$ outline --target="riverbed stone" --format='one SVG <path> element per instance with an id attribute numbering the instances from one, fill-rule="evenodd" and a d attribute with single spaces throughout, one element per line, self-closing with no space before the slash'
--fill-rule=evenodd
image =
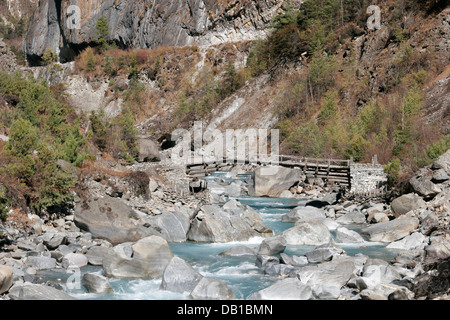
<path id="1" fill-rule="evenodd" d="M 230 200 L 224 206 L 214 205 L 206 205 L 202 206 L 192 222 L 188 235 L 188 240 L 199 242 L 219 242 L 246 241 L 253 237 L 267 237 L 273 234 L 272 230 L 266 227 L 260 214 L 250 207 L 242 204 L 236 200 Z"/>
<path id="2" fill-rule="evenodd" d="M 89 273 L 85 273 L 83 276 L 82 280 L 82 284 L 90 293 L 101 294 L 113 293 L 114 291 L 110 284 L 108 280 L 101 272 Z"/>
<path id="3" fill-rule="evenodd" d="M 56 267 L 56 259 L 50 257 L 42 256 L 30 256 L 26 258 L 26 265 L 30 267 L 32 267 L 37 270 L 41 270 L 52 269 Z"/>
<path id="4" fill-rule="evenodd" d="M 126 243 L 120 244 L 112 248 L 103 256 L 103 266 L 106 276 L 118 278 L 155 278 L 162 277 L 164 270 L 174 256 L 166 240 L 158 236 L 151 236 L 142 239 L 134 243 Z"/>
<path id="5" fill-rule="evenodd" d="M 391 208 L 395 217 L 399 217 L 401 215 L 405 214 L 410 211 L 416 209 L 426 206 L 426 203 L 421 197 L 414 193 L 408 193 L 410 194 L 405 194 L 395 199 L 391 202 Z"/>
<path id="6" fill-rule="evenodd" d="M 253 293 L 248 296 L 246 300 L 310 300 L 312 297 L 312 290 L 310 286 L 306 285 L 299 280 L 295 278 L 286 278 L 278 281 L 272 285 L 266 288 Z"/>
<path id="7" fill-rule="evenodd" d="M 54 233 L 48 240 L 44 240 L 44 244 L 47 248 L 49 250 L 53 250 L 57 249 L 60 245 L 67 244 L 67 236 L 65 233 L 61 232 L 56 232 L 58 233 Z"/>
<path id="8" fill-rule="evenodd" d="M 210 300 L 232 300 L 236 299 L 234 292 L 226 285 L 224 281 L 208 277 L 203 277 L 197 284 L 190 294 L 191 299 Z"/>
<path id="9" fill-rule="evenodd" d="M 15 300 L 76 300 L 75 298 L 69 295 L 63 291 L 57 289 L 53 287 L 40 284 L 34 284 L 27 282 L 21 284 L 15 285 L 10 289 L 8 295 L 10 299 Z"/>
<path id="10" fill-rule="evenodd" d="M 401 239 L 416 231 L 419 225 L 419 220 L 414 216 L 408 216 L 404 215 L 393 220 L 372 225 L 361 230 L 360 234 L 363 236 L 367 236 L 369 241 L 390 243 Z"/>
<path id="11" fill-rule="evenodd" d="M 411 234 L 400 240 L 393 242 L 386 246 L 386 248 L 391 249 L 411 250 L 420 249 L 424 249 L 424 247 L 428 244 L 426 241 L 427 237 L 422 234 L 422 233 L 419 232 L 415 232 Z"/>
<path id="12" fill-rule="evenodd" d="M 367 221 L 366 220 L 365 214 L 357 210 L 352 210 L 354 211 L 347 212 L 343 215 L 336 219 L 336 222 L 346 225 L 349 224 L 363 224 Z"/>
<path id="13" fill-rule="evenodd" d="M 325 211 L 322 209 L 316 207 L 310 206 L 300 206 L 295 208 L 294 208 L 288 213 L 282 216 L 282 221 L 285 222 L 293 222 L 302 221 L 319 220 L 324 219 L 326 218 Z"/>
<path id="14" fill-rule="evenodd" d="M 14 276 L 12 268 L 8 266 L 0 265 L 0 294 L 2 294 L 8 291 L 13 284 L 13 280 Z"/>
<path id="15" fill-rule="evenodd" d="M 182 293 L 183 292 L 192 292 L 199 282 L 203 277 L 203 276 L 198 272 L 184 260 L 180 258 L 175 256 L 171 260 L 165 269 L 163 274 L 160 288 L 163 290 Z"/>
<path id="16" fill-rule="evenodd" d="M 292 227 L 280 233 L 279 236 L 285 239 L 287 245 L 294 245 L 315 246 L 325 244 L 331 242 L 332 236 L 328 228 L 320 221 L 313 220 L 311 221 L 297 223 Z"/>
<path id="17" fill-rule="evenodd" d="M 85 255 L 88 260 L 89 265 L 101 266 L 103 263 L 103 258 L 105 254 L 107 254 L 109 247 L 98 245 L 94 246 L 93 246 L 88 249 Z"/>
<path id="18" fill-rule="evenodd" d="M 319 263 L 327 261 L 330 261 L 334 257 L 345 253 L 345 251 L 340 247 L 333 242 L 330 242 L 330 243 L 316 247 L 315 249 L 304 254 L 307 258 L 309 263 Z"/>
<path id="19" fill-rule="evenodd" d="M 67 253 L 63 258 L 61 263 L 62 267 L 67 269 L 70 268 L 81 268 L 87 266 L 88 262 L 87 258 L 84 254 L 80 253 Z"/>
<path id="20" fill-rule="evenodd" d="M 150 224 L 153 229 L 159 230 L 161 236 L 169 242 L 182 242 L 186 241 L 188 232 L 190 227 L 190 218 L 187 212 L 176 211 L 174 212 L 162 212 L 161 214 L 154 216 L 148 217 L 144 220 Z"/>
<path id="21" fill-rule="evenodd" d="M 367 260 L 367 257 L 362 255 L 355 255 L 354 257 L 346 256 L 339 256 L 331 261 L 321 263 L 314 265 L 308 265 L 303 267 L 299 267 L 295 273 L 297 278 L 303 283 L 312 287 L 319 284 L 324 284 L 341 288 L 352 278 L 359 275 L 362 271 L 364 264 Z"/>
<path id="22" fill-rule="evenodd" d="M 272 237 L 263 240 L 258 248 L 257 253 L 259 255 L 276 255 L 283 252 L 285 250 L 286 246 L 286 240 L 282 237 Z"/>
<path id="23" fill-rule="evenodd" d="M 335 231 L 336 236 L 335 237 L 335 241 L 338 243 L 360 243 L 364 242 L 364 240 L 361 235 L 357 232 L 352 230 L 350 230 L 343 226 L 339 226 Z"/>

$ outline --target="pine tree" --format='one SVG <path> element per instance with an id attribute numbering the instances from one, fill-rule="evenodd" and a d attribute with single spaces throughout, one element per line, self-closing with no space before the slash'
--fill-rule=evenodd
<path id="1" fill-rule="evenodd" d="M 109 37 L 109 24 L 107 19 L 103 16 L 102 15 L 97 22 L 96 27 L 96 32 L 98 36 L 96 40 L 98 44 L 99 44 L 102 51 L 109 49 L 108 39 Z"/>

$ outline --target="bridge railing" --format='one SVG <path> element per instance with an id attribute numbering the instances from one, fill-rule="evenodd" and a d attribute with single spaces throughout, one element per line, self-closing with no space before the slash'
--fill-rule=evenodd
<path id="1" fill-rule="evenodd" d="M 288 155 L 270 156 L 270 157 L 266 154 L 261 155 L 252 155 L 244 159 L 240 159 L 218 158 L 208 158 L 206 157 L 199 160 L 197 159 L 190 159 L 186 163 L 187 166 L 205 165 L 222 164 L 233 164 L 238 163 L 245 164 L 274 164 L 272 165 L 281 164 L 290 164 L 309 165 L 332 166 L 336 166 L 349 167 L 353 160 L 316 158 L 303 157 Z"/>

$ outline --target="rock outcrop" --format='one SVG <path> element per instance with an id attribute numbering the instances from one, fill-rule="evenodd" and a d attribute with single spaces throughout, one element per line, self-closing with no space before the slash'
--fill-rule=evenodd
<path id="1" fill-rule="evenodd" d="M 58 53 L 62 60 L 71 60 L 78 50 L 91 44 L 97 39 L 96 26 L 98 19 L 103 16 L 108 20 L 109 30 L 109 40 L 113 40 L 122 47 L 135 48 L 153 48 L 164 45 L 176 46 L 195 45 L 208 45 L 228 42 L 257 39 L 265 34 L 265 28 L 274 14 L 280 9 L 284 1 L 270 0 L 231 0 L 225 1 L 203 0 L 150 0 L 128 1 L 103 0 L 91 2 L 62 0 L 43 0 L 31 20 L 24 44 L 24 50 L 31 61 L 43 55 L 46 48 L 51 48 Z"/>

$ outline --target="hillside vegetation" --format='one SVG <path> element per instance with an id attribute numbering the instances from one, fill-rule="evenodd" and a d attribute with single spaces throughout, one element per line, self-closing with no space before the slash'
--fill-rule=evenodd
<path id="1" fill-rule="evenodd" d="M 222 108 L 227 99 L 252 90 L 252 84 L 259 79 L 270 79 L 262 85 L 271 95 L 272 104 L 259 106 L 261 112 L 272 112 L 282 137 L 281 153 L 315 157 L 352 158 L 356 161 L 369 162 L 375 154 L 389 173 L 391 186 L 402 188 L 411 174 L 437 157 L 450 147 L 450 139 L 447 124 L 448 111 L 436 123 L 427 119 L 428 87 L 439 79 L 449 79 L 449 50 L 436 44 L 448 35 L 448 30 L 440 31 L 439 22 L 448 10 L 444 1 L 393 0 L 379 1 L 378 5 L 382 8 L 382 29 L 368 30 L 366 9 L 371 3 L 365 0 L 306 0 L 299 11 L 287 0 L 281 14 L 272 19 L 267 39 L 206 47 L 161 47 L 153 50 L 117 48 L 107 37 L 108 21 L 101 18 L 97 24 L 97 45 L 85 49 L 75 59 L 75 73 L 93 81 L 106 81 L 110 84 L 107 99 L 123 99 L 123 110 L 117 118 L 108 118 L 100 111 L 89 114 L 77 113 L 67 99 L 64 82 L 54 86 L 20 75 L 0 74 L 0 93 L 5 101 L 0 108 L 0 129 L 9 136 L 9 141 L 1 144 L 0 191 L 0 214 L 7 205 L 24 208 L 30 207 L 38 213 L 45 211 L 61 211 L 74 197 L 72 191 L 77 182 L 77 174 L 72 168 L 80 168 L 93 161 L 98 154 L 132 164 L 138 155 L 136 124 L 149 123 L 141 128 L 141 132 L 157 138 L 169 134 L 177 127 L 189 128 L 195 120 L 209 121 L 213 110 Z M 42 60 L 51 73 L 60 71 L 52 53 L 48 51 Z"/>

